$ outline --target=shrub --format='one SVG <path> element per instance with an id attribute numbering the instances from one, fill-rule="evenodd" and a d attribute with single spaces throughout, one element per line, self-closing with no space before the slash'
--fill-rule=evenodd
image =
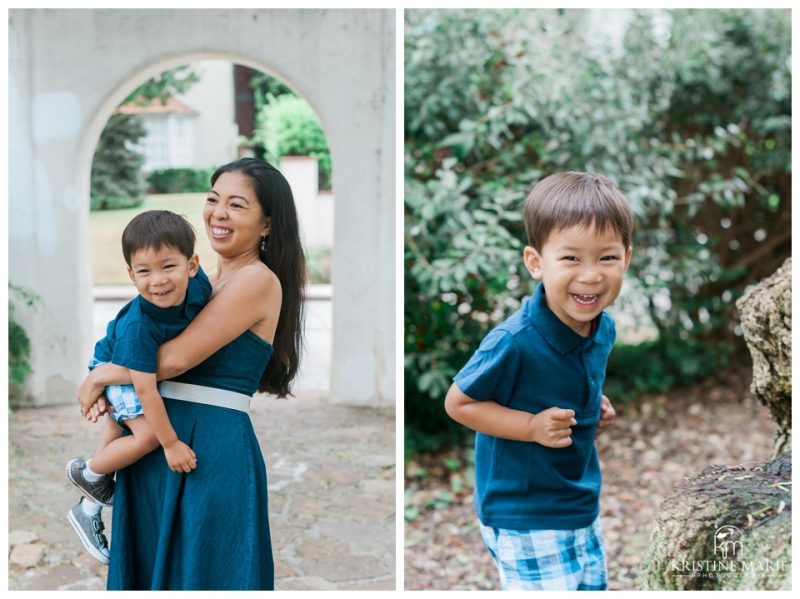
<path id="1" fill-rule="evenodd" d="M 32 291 L 9 283 L 9 298 L 8 309 L 9 313 L 8 340 L 8 375 L 10 387 L 22 387 L 32 371 L 30 361 L 31 347 L 30 340 L 25 330 L 15 318 L 16 301 L 32 308 L 39 299 Z M 12 301 L 12 296 L 17 298 Z"/>
<path id="2" fill-rule="evenodd" d="M 443 412 L 442 400 L 451 380 L 490 328 L 514 310 L 533 287 L 520 259 L 525 238 L 520 217 L 522 200 L 533 183 L 558 170 L 588 170 L 603 173 L 622 188 L 633 206 L 636 223 L 633 262 L 628 276 L 634 295 L 643 299 L 658 340 L 631 350 L 623 349 L 609 368 L 609 389 L 617 376 L 643 390 L 688 383 L 724 365 L 745 348 L 737 334 L 734 301 L 748 285 L 773 272 L 790 252 L 790 13 L 779 10 L 632 11 L 620 48 L 603 47 L 587 19 L 594 11 L 487 11 L 410 11 L 406 13 L 405 69 L 405 416 L 419 444 L 433 444 L 455 428 Z"/>
<path id="3" fill-rule="evenodd" d="M 321 189 L 330 189 L 331 177 L 331 161 L 326 138 L 318 119 L 308 103 L 299 97 L 289 94 L 284 94 L 277 97 L 271 96 L 258 114 L 254 141 L 264 146 L 266 159 L 277 164 L 280 157 L 294 155 L 317 157 L 319 163 L 319 180 Z"/>
<path id="4" fill-rule="evenodd" d="M 174 193 L 205 192 L 210 189 L 210 180 L 215 168 L 168 168 L 164 169 L 155 169 L 147 174 L 147 182 L 150 188 L 150 192 L 159 194 Z"/>
<path id="5" fill-rule="evenodd" d="M 309 250 L 307 257 L 307 279 L 309 283 L 322 284 L 329 284 L 331 281 L 332 253 L 330 248 L 318 248 Z"/>

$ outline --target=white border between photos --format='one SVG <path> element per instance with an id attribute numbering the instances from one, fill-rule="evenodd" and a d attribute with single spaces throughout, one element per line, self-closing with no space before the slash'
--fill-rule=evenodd
<path id="1" fill-rule="evenodd" d="M 564 1 L 527 2 L 502 0 L 486 1 L 439 1 L 411 0 L 386 2 L 351 1 L 281 2 L 248 0 L 228 3 L 225 8 L 235 9 L 258 8 L 332 8 L 395 9 L 395 15 L 395 194 L 395 313 L 396 351 L 395 376 L 396 404 L 395 408 L 396 470 L 396 591 L 373 591 L 378 595 L 393 594 L 404 589 L 404 400 L 404 376 L 403 353 L 404 342 L 403 203 L 404 182 L 403 63 L 404 9 L 553 8 L 643 8 L 643 2 L 621 1 L 603 3 Z M 693 2 L 684 0 L 680 2 L 646 2 L 646 8 L 792 8 L 792 3 L 785 1 L 764 3 L 736 1 L 722 2 Z M 6 71 L 2 81 L 2 104 L 6 117 L 3 122 L 5 141 L 0 156 L 2 179 L 7 182 L 9 173 L 8 120 L 8 34 L 7 25 L 3 32 L 1 54 Z M 35 1 L 17 2 L 4 6 L 5 23 L 8 24 L 8 8 L 109 8 L 108 2 L 93 1 L 56 3 Z M 3 434 L 2 461 L 6 484 L 2 498 L 4 525 L 0 533 L 6 547 L 8 538 L 8 418 L 4 418 L 1 430 Z M 153 0 L 117 4 L 114 8 L 198 8 L 197 2 L 157 2 Z M 1 252 L 0 273 L 8 282 L 8 201 L 5 216 L 0 225 L 0 235 L 4 241 Z M 0 333 L 2 337 L 3 385 L 7 384 L 7 318 Z M 793 115 L 797 112 L 798 83 L 792 81 Z M 796 266 L 793 270 L 793 296 L 798 294 L 798 271 Z M 8 561 L 2 575 L 3 588 L 8 589 Z M 471 595 L 469 591 L 447 592 L 447 597 Z M 792 236 L 798 231 L 797 214 L 792 217 Z M 426 591 L 425 596 L 444 596 L 445 591 Z M 791 137 L 795 148 L 799 140 L 796 126 Z M 792 197 L 798 196 L 798 183 L 792 181 Z M 793 562 L 792 574 L 796 581 L 800 567 Z M 1 292 L 5 306 L 8 291 L 6 283 Z M 792 343 L 797 346 L 798 332 L 792 330 Z M 792 54 L 797 55 L 798 47 L 793 37 Z M 345 596 L 346 591 L 327 591 L 334 595 Z M 793 156 L 793 170 L 797 170 L 798 162 Z M 800 368 L 797 362 L 793 360 L 793 372 Z M 23 591 L 9 591 L 9 595 L 18 595 Z M 793 26 L 797 18 L 793 12 L 792 21 Z M 623 591 L 623 596 L 636 591 Z M 778 592 L 776 596 L 789 595 Z"/>

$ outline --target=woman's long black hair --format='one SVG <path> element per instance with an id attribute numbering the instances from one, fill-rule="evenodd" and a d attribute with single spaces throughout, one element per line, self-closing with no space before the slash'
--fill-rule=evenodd
<path id="1" fill-rule="evenodd" d="M 273 342 L 274 353 L 260 380 L 258 390 L 283 397 L 291 394 L 291 384 L 298 370 L 302 346 L 305 280 L 306 276 L 305 257 L 300 238 L 298 219 L 290 186 L 278 169 L 263 161 L 253 158 L 243 158 L 219 167 L 211 178 L 212 187 L 221 174 L 229 172 L 239 172 L 250 179 L 264 215 L 271 218 L 270 232 L 266 239 L 265 250 L 260 253 L 260 258 L 278 277 L 282 290 L 282 302 L 276 331 Z"/>

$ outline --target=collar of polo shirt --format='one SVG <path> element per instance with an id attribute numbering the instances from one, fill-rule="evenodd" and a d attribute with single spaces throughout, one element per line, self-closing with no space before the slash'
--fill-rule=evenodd
<path id="1" fill-rule="evenodd" d="M 592 333 L 587 337 L 581 336 L 560 320 L 549 308 L 546 302 L 544 284 L 539 282 L 527 307 L 527 316 L 535 329 L 559 354 L 564 355 L 579 347 L 594 343 L 609 343 L 609 326 L 603 312 L 595 319 L 596 325 Z"/>

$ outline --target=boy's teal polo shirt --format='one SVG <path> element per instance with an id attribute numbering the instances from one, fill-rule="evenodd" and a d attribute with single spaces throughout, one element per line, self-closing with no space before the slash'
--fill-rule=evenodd
<path id="1" fill-rule="evenodd" d="M 200 266 L 196 274 L 188 280 L 186 296 L 181 305 L 163 308 L 155 305 L 138 295 L 121 309 L 113 321 L 108 323 L 106 336 L 96 343 L 93 358 L 100 362 L 109 362 L 141 372 L 155 373 L 157 369 L 156 359 L 158 347 L 181 333 L 206 304 L 212 294 L 212 285 Z"/>
<path id="2" fill-rule="evenodd" d="M 558 319 L 547 306 L 543 284 L 539 284 L 533 296 L 525 301 L 521 308 L 487 335 L 476 352 L 454 379 L 461 392 L 475 400 L 490 400 L 513 409 L 536 413 L 552 407 L 574 410 L 577 423 L 572 429 L 572 446 L 556 449 L 531 442 L 512 441 L 476 433 L 475 466 L 476 481 L 475 500 L 477 515 L 483 524 L 490 527 L 522 530 L 545 529 L 575 529 L 590 526 L 598 515 L 601 474 L 594 439 L 598 420 L 606 365 L 615 337 L 614 321 L 603 311 L 593 333 L 583 338 Z"/>

